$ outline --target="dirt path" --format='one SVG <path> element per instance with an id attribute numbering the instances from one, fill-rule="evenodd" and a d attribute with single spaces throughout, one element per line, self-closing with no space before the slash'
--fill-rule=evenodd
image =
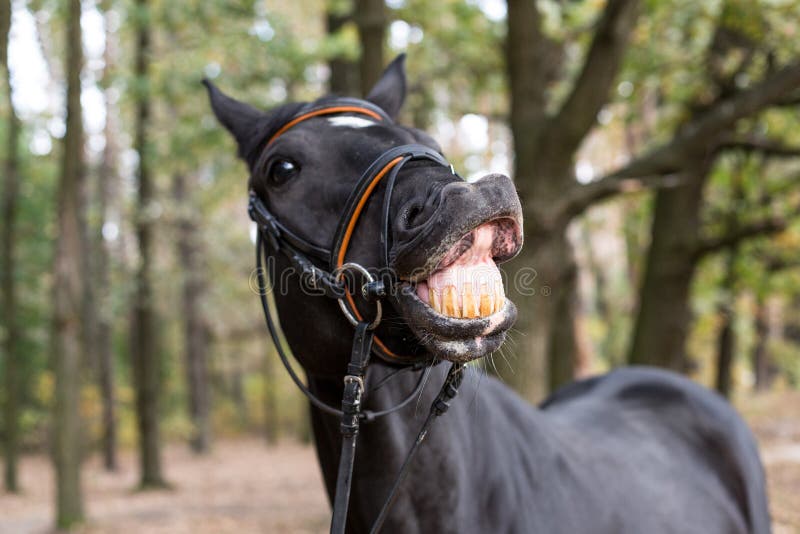
<path id="1" fill-rule="evenodd" d="M 133 492 L 136 482 L 135 458 L 129 453 L 122 454 L 122 469 L 116 474 L 105 473 L 96 460 L 88 462 L 83 473 L 89 523 L 77 531 L 83 534 L 135 534 L 303 533 L 321 533 L 327 531 L 329 511 L 314 453 L 310 447 L 293 444 L 266 447 L 263 442 L 254 440 L 217 443 L 212 456 L 197 459 L 185 447 L 174 445 L 167 448 L 164 463 L 167 467 L 167 476 L 174 486 L 171 490 L 150 492 Z M 49 533 L 53 517 L 52 494 L 53 480 L 51 467 L 45 456 L 24 457 L 21 468 L 23 496 L 0 495 L 0 534 Z"/>
<path id="2" fill-rule="evenodd" d="M 170 445 L 165 452 L 166 475 L 175 486 L 169 491 L 135 492 L 136 476 L 135 458 L 130 451 L 122 455 L 120 472 L 113 474 L 104 472 L 95 457 L 85 465 L 84 480 L 89 523 L 77 531 L 82 534 L 122 534 L 323 533 L 328 530 L 329 510 L 313 450 L 310 446 L 287 443 L 270 448 L 257 440 L 217 442 L 211 457 L 195 458 L 184 445 Z M 800 392 L 740 400 L 738 404 L 758 436 L 767 470 L 775 534 L 800 534 Z M 0 534 L 39 534 L 51 531 L 53 482 L 51 465 L 43 455 L 24 457 L 21 467 L 22 485 L 26 492 L 20 496 L 0 495 Z"/>
<path id="3" fill-rule="evenodd" d="M 736 404 L 742 412 L 758 438 L 762 456 L 767 472 L 771 512 L 773 518 L 774 534 L 800 534 L 800 391 L 786 393 L 772 393 L 756 397 L 747 397 L 739 399 Z"/>

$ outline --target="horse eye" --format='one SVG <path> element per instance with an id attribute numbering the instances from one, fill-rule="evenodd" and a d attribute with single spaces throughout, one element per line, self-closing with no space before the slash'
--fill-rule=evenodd
<path id="1" fill-rule="evenodd" d="M 290 160 L 282 159 L 276 161 L 269 167 L 268 178 L 271 183 L 278 185 L 285 183 L 296 176 L 299 172 L 300 168 L 296 163 Z"/>

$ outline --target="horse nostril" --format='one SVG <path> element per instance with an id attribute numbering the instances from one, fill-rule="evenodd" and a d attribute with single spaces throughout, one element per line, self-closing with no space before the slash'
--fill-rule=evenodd
<path id="1" fill-rule="evenodd" d="M 418 219 L 423 212 L 423 206 L 416 204 L 409 207 L 406 211 L 405 220 L 405 224 L 406 228 L 411 228 L 417 226 L 419 223 Z"/>

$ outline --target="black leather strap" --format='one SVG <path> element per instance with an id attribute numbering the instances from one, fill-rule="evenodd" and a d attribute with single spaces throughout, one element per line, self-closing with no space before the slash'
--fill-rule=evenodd
<path id="1" fill-rule="evenodd" d="M 323 247 L 314 244 L 300 237 L 278 221 L 267 208 L 261 199 L 252 190 L 249 195 L 248 212 L 252 220 L 261 226 L 263 230 L 267 233 L 272 248 L 277 251 L 282 244 L 287 244 L 296 250 L 304 254 L 312 256 L 322 261 L 327 261 L 330 255 L 330 251 Z"/>
<path id="2" fill-rule="evenodd" d="M 390 162 L 399 157 L 405 158 L 391 170 L 396 174 L 405 163 L 414 160 L 426 159 L 443 166 L 450 167 L 449 163 L 437 152 L 428 146 L 417 144 L 408 144 L 389 149 L 376 159 L 366 170 L 359 179 L 345 204 L 345 207 L 340 217 L 330 254 L 329 266 L 331 270 L 337 268 L 337 260 L 348 226 L 361 199 L 377 174 L 387 166 Z M 387 191 L 384 197 L 384 205 L 389 203 L 392 191 Z M 383 243 L 385 248 L 389 243 Z"/>
<path id="3" fill-rule="evenodd" d="M 338 417 L 342 417 L 342 411 L 338 408 L 327 404 L 315 396 L 303 382 L 292 366 L 288 355 L 281 341 L 282 336 L 279 332 L 279 324 L 273 317 L 267 297 L 269 289 L 267 277 L 273 275 L 266 272 L 263 260 L 263 256 L 267 253 L 263 232 L 258 232 L 256 242 L 256 275 L 260 300 L 264 314 L 265 322 L 280 360 L 298 389 L 309 399 L 310 403 L 325 413 Z M 432 363 L 426 362 L 418 362 L 407 369 L 418 371 L 423 370 L 413 390 L 399 403 L 389 408 L 375 412 L 367 410 L 361 410 L 359 417 L 367 423 L 394 412 L 409 404 L 413 399 L 418 397 L 432 369 Z M 380 381 L 376 388 L 382 386 L 385 381 Z"/>
<path id="4" fill-rule="evenodd" d="M 342 439 L 342 446 L 338 471 L 331 526 L 331 533 L 343 534 L 345 530 L 349 499 L 352 483 L 352 474 L 359 428 L 362 396 L 364 392 L 364 380 L 372 345 L 373 333 L 368 322 L 361 322 L 356 326 L 350 360 L 348 367 L 348 373 L 344 378 L 344 388 L 342 402 L 342 414 L 340 428 Z"/>

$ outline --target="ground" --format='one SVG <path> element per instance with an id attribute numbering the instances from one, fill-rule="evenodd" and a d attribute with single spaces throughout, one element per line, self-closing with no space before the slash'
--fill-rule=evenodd
<path id="1" fill-rule="evenodd" d="M 137 480 L 136 459 L 130 452 L 122 453 L 120 472 L 112 474 L 105 472 L 95 457 L 83 469 L 88 523 L 76 531 L 81 534 L 128 534 L 312 533 L 325 532 L 328 527 L 328 506 L 314 452 L 310 446 L 289 443 L 268 447 L 260 440 L 222 441 L 215 445 L 213 453 L 206 457 L 196 457 L 184 446 L 175 443 L 166 448 L 164 461 L 167 476 L 173 486 L 170 490 L 141 492 L 134 491 Z M 0 495 L 0 534 L 47 533 L 52 522 L 52 470 L 47 457 L 37 455 L 24 458 L 20 470 L 25 493 L 20 496 Z"/>
<path id="2" fill-rule="evenodd" d="M 756 397 L 749 396 L 738 399 L 736 403 L 758 438 L 762 455 L 767 471 L 771 513 L 773 518 L 774 534 L 800 534 L 800 391 L 786 393 L 772 393 Z"/>
<path id="3" fill-rule="evenodd" d="M 210 456 L 199 458 L 192 455 L 184 445 L 172 444 L 165 451 L 166 474 L 174 486 L 169 491 L 135 492 L 136 474 L 135 457 L 129 452 L 123 452 L 120 472 L 113 474 L 105 473 L 95 457 L 88 462 L 83 473 L 89 522 L 77 531 L 81 534 L 136 534 L 305 533 L 322 533 L 328 530 L 329 511 L 314 453 L 310 446 L 290 443 L 269 447 L 259 440 L 220 441 Z M 758 435 L 767 469 L 775 534 L 800 534 L 800 392 L 741 398 L 736 402 Z M 40 454 L 24 457 L 21 467 L 21 479 L 25 492 L 20 496 L 0 495 L 0 534 L 49 533 L 52 519 L 52 470 L 48 459 Z"/>

